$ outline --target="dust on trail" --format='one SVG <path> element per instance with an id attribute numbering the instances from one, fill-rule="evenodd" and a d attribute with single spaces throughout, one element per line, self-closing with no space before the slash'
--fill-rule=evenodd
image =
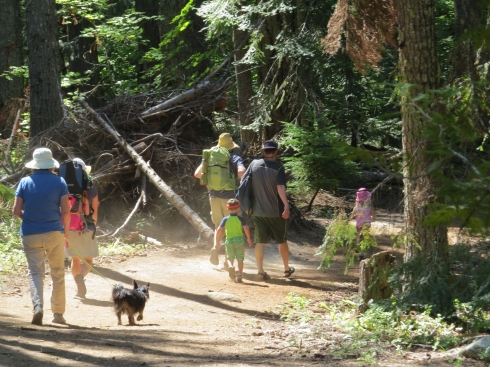
<path id="1" fill-rule="evenodd" d="M 269 282 L 254 282 L 256 271 L 253 249 L 246 249 L 244 284 L 234 283 L 228 277 L 228 273 L 209 263 L 209 250 L 192 244 L 176 244 L 147 251 L 146 256 L 122 256 L 98 257 L 95 267 L 107 280 L 90 272 L 86 279 L 87 299 L 75 298 L 76 286 L 70 273 L 66 270 L 67 309 L 64 316 L 69 325 L 51 324 L 52 315 L 49 305 L 50 286 L 48 276 L 45 283 L 45 304 L 44 325 L 39 327 L 30 324 L 32 315 L 28 284 L 25 275 L 3 278 L 0 287 L 3 307 L 0 311 L 0 366 L 256 366 L 308 366 L 312 364 L 328 366 L 359 366 L 355 359 L 335 360 L 328 356 L 314 355 L 325 341 L 310 341 L 308 348 L 302 347 L 294 328 L 277 318 L 277 311 L 288 293 L 295 292 L 307 297 L 324 299 L 327 303 L 350 297 L 357 292 L 358 275 L 356 266 L 344 276 L 344 264 L 340 258 L 325 272 L 317 270 L 320 259 L 314 255 L 321 240 L 321 235 L 314 236 L 296 235 L 290 243 L 291 265 L 297 269 L 290 280 L 282 277 L 282 261 L 275 246 L 268 245 L 265 257 L 265 269 L 272 278 Z M 146 306 L 143 320 L 133 327 L 128 326 L 127 316 L 123 316 L 123 326 L 117 326 L 117 319 L 113 312 L 110 298 L 112 286 L 118 282 L 129 287 L 134 278 L 139 282 L 151 282 L 150 299 Z M 211 300 L 207 292 L 221 292 L 237 296 L 241 302 Z M 379 361 L 381 366 L 407 365 L 404 358 L 394 355 L 399 360 Z M 410 365 L 426 365 L 426 359 L 419 362 L 412 359 Z"/>

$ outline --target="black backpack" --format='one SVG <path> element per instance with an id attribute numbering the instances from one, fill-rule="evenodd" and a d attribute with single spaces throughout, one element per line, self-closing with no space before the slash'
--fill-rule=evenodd
<path id="1" fill-rule="evenodd" d="M 68 187 L 69 193 L 77 196 L 81 196 L 84 192 L 92 188 L 92 182 L 91 180 L 80 164 L 71 160 L 67 160 L 61 164 L 57 175 L 64 178 Z"/>

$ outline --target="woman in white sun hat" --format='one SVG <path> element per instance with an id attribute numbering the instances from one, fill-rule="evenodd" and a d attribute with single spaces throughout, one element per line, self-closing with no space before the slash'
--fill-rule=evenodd
<path id="1" fill-rule="evenodd" d="M 77 285 L 77 296 L 83 298 L 85 297 L 87 290 L 84 279 L 91 269 L 84 263 L 93 264 L 93 258 L 98 256 L 98 247 L 95 236 L 96 226 L 98 218 L 98 209 L 99 203 L 98 196 L 98 192 L 95 186 L 93 186 L 84 193 L 82 210 L 84 213 L 84 222 L 88 227 L 83 230 L 71 230 L 69 243 L 69 247 L 65 248 L 65 255 L 72 258 L 71 265 L 71 271 L 74 279 Z M 74 157 L 73 162 L 79 164 L 85 172 L 89 175 L 91 171 L 91 166 L 86 165 L 82 159 Z M 77 214 L 73 214 L 72 218 L 77 216 Z M 86 261 L 81 261 L 81 257 Z"/>
<path id="2" fill-rule="evenodd" d="M 64 252 L 65 242 L 69 235 L 70 209 L 68 197 L 68 190 L 65 180 L 53 173 L 54 169 L 59 167 L 59 162 L 52 158 L 52 151 L 47 148 L 37 148 L 33 154 L 33 160 L 24 165 L 33 170 L 32 174 L 21 179 L 17 189 L 13 209 L 13 214 L 22 220 L 20 234 L 28 265 L 28 273 L 33 310 L 32 324 L 41 325 L 43 320 L 45 259 L 48 260 L 52 282 L 51 309 L 54 315 L 52 322 L 63 324 L 67 323 L 63 317 L 66 304 L 64 266 Z"/>

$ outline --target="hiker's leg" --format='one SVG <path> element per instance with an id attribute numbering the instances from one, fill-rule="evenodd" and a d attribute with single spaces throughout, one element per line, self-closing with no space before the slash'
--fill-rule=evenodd
<path id="1" fill-rule="evenodd" d="M 263 265 L 264 255 L 264 248 L 266 244 L 267 243 L 256 243 L 255 246 L 255 256 L 256 260 L 257 268 L 258 273 L 264 273 Z"/>
<path id="2" fill-rule="evenodd" d="M 75 278 L 75 276 L 81 273 L 81 261 L 79 257 L 73 256 L 72 258 L 71 267 L 71 271 L 74 278 Z"/>
<path id="3" fill-rule="evenodd" d="M 43 306 L 43 282 L 45 270 L 45 261 L 44 263 L 45 255 L 40 233 L 35 235 L 22 236 L 22 243 L 28 265 L 28 273 L 31 296 L 33 307 L 39 305 Z"/>
<path id="4" fill-rule="evenodd" d="M 290 267 L 289 266 L 289 250 L 288 243 L 286 242 L 282 243 L 281 243 L 278 245 L 279 251 L 280 254 L 283 262 L 284 268 L 285 271 L 289 271 Z"/>
<path id="5" fill-rule="evenodd" d="M 84 263 L 81 264 L 81 268 L 80 275 L 81 273 L 84 278 L 91 270 L 85 263 Z M 92 266 L 93 264 L 93 257 L 87 257 L 89 258 L 84 258 L 85 261 Z"/>
<path id="6" fill-rule="evenodd" d="M 52 232 L 46 233 L 45 247 L 48 261 L 49 263 L 52 282 L 51 309 L 54 314 L 63 314 L 65 311 L 66 300 L 65 287 L 64 250 L 66 242 L 63 233 L 54 231 L 56 232 Z"/>
<path id="7" fill-rule="evenodd" d="M 239 274 L 243 274 L 244 265 L 244 261 L 240 260 L 237 260 L 238 266 L 238 272 Z"/>

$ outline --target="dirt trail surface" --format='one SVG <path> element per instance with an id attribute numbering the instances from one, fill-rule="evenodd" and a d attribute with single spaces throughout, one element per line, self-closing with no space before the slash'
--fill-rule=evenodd
<path id="1" fill-rule="evenodd" d="M 245 275 L 244 284 L 231 282 L 228 273 L 209 263 L 209 250 L 195 244 L 173 244 L 157 249 L 149 249 L 144 256 L 114 256 L 97 258 L 95 267 L 106 279 L 91 273 L 86 278 L 88 293 L 85 299 L 75 298 L 76 286 L 67 268 L 66 275 L 67 309 L 65 315 L 68 325 L 51 324 L 52 314 L 49 306 L 50 284 L 48 275 L 45 282 L 45 310 L 43 327 L 31 325 L 31 305 L 27 280 L 24 274 L 1 279 L 2 308 L 0 312 L 0 366 L 282 366 L 354 366 L 365 365 L 353 356 L 342 359 L 318 352 L 329 340 L 302 340 L 298 343 L 298 328 L 278 319 L 277 314 L 288 293 L 293 292 L 330 303 L 353 296 L 357 292 L 358 278 L 357 266 L 344 276 L 344 264 L 340 259 L 326 272 L 318 271 L 319 258 L 313 255 L 321 241 L 321 234 L 304 233 L 290 237 L 291 265 L 297 268 L 291 279 L 282 278 L 282 263 L 275 246 L 269 245 L 266 252 L 265 267 L 272 279 L 267 282 L 254 281 L 256 270 L 253 249 L 246 249 Z M 123 316 L 123 325 L 118 327 L 110 299 L 112 286 L 118 282 L 129 288 L 133 279 L 142 283 L 151 282 L 150 299 L 146 306 L 144 318 L 133 327 L 128 326 L 127 316 Z M 381 366 L 423 366 L 429 363 L 433 366 L 453 366 L 446 358 L 437 359 L 437 353 L 409 353 L 397 354 L 392 347 L 377 364 Z M 221 292 L 233 296 L 231 300 L 215 300 L 209 297 L 209 292 Z M 479 361 L 463 360 L 463 366 L 484 366 Z"/>

